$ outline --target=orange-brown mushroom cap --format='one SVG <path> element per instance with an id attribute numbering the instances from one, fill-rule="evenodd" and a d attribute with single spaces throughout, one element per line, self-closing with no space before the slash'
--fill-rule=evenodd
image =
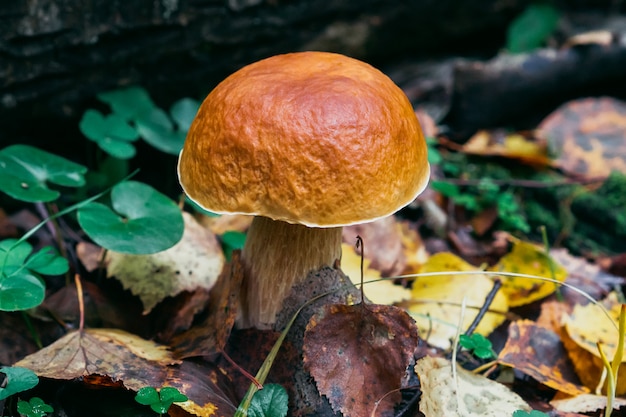
<path id="1" fill-rule="evenodd" d="M 221 82 L 204 100 L 190 129 L 179 160 L 178 172 L 181 184 L 187 195 L 200 206 L 217 213 L 239 213 L 264 216 L 276 220 L 316 227 L 335 227 L 375 220 L 393 213 L 411 202 L 427 185 L 429 174 L 426 144 L 412 106 L 404 93 L 384 74 L 366 63 L 338 54 L 319 52 L 302 52 L 275 56 L 244 67 Z"/>

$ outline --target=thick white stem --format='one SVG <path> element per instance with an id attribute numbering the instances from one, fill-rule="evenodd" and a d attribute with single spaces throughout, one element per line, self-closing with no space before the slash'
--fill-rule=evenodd
<path id="1" fill-rule="evenodd" d="M 304 280 L 309 272 L 325 266 L 332 266 L 341 256 L 341 228 L 311 228 L 257 216 L 250 226 L 242 253 L 242 260 L 245 271 L 244 283 L 242 287 L 240 311 L 238 322 L 239 327 L 269 328 L 275 321 L 276 315 L 282 307 L 283 300 L 288 294 L 294 284 Z"/>

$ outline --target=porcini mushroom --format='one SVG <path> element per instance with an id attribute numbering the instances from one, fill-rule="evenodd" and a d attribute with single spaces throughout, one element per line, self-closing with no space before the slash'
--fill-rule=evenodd
<path id="1" fill-rule="evenodd" d="M 190 128 L 178 164 L 179 180 L 186 194 L 200 206 L 217 213 L 239 213 L 254 215 L 242 253 L 245 274 L 238 323 L 240 327 L 270 328 L 293 284 L 302 281 L 310 271 L 334 264 L 341 255 L 341 226 L 371 221 L 390 215 L 411 202 L 427 185 L 429 174 L 426 146 L 421 129 L 411 104 L 405 94 L 384 74 L 368 64 L 339 54 L 320 52 L 301 52 L 274 56 L 246 66 L 226 78 L 204 100 Z"/>

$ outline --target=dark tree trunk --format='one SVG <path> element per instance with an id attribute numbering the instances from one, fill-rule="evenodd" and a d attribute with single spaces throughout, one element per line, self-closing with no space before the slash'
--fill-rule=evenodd
<path id="1" fill-rule="evenodd" d="M 227 0 L 220 1 L 196 0 L 12 0 L 0 2 L 0 140 L 5 143 L 27 140 L 50 140 L 50 124 L 75 126 L 85 106 L 96 93 L 123 85 L 138 84 L 146 88 L 157 101 L 166 104 L 182 96 L 204 97 L 220 79 L 241 66 L 267 56 L 294 50 L 316 49 L 340 52 L 376 63 L 402 53 L 423 54 L 442 51 L 460 40 L 475 39 L 474 48 L 490 39 L 497 48 L 503 28 L 528 0 L 497 1 L 417 0 L 405 1 L 371 0 Z"/>

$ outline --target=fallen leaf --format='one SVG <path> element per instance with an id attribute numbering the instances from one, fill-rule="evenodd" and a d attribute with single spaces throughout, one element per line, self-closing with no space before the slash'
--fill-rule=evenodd
<path id="1" fill-rule="evenodd" d="M 511 252 L 501 258 L 498 263 L 489 269 L 490 271 L 515 273 L 532 275 L 547 278 L 553 278 L 560 282 L 564 282 L 567 277 L 567 271 L 550 257 L 542 248 L 531 243 L 515 240 Z M 511 276 L 502 278 L 502 290 L 507 296 L 509 305 L 513 307 L 524 305 L 543 298 L 553 293 L 558 288 L 556 283 L 538 279 Z"/>
<path id="2" fill-rule="evenodd" d="M 609 318 L 598 305 L 591 303 L 584 305 L 576 305 L 571 314 L 565 317 L 564 330 L 562 339 L 578 375 L 584 385 L 595 391 L 600 381 L 603 366 L 596 343 L 601 342 L 604 353 L 611 360 L 615 353 L 618 340 L 617 323 L 621 308 L 614 293 L 602 301 L 609 314 Z M 620 366 L 616 383 L 616 395 L 626 395 L 626 368 L 625 357 Z"/>
<path id="3" fill-rule="evenodd" d="M 452 364 L 446 359 L 426 356 L 418 360 L 415 366 L 415 371 L 419 377 L 422 393 L 419 408 L 425 417 L 464 417 L 479 416 L 486 417 L 491 416 L 495 417 L 510 416 L 517 410 L 529 411 L 530 407 L 517 395 L 501 384 L 457 367 L 457 380 L 452 372 Z"/>
<path id="4" fill-rule="evenodd" d="M 398 275 L 404 271 L 406 267 L 406 259 L 402 242 L 401 227 L 394 216 L 387 216 L 387 217 L 371 222 L 353 225 L 344 227 L 342 233 L 344 244 L 354 245 L 357 235 L 363 239 L 365 250 L 365 257 L 371 261 L 371 268 L 380 272 L 381 276 L 388 277 Z M 361 253 L 360 248 L 356 253 Z"/>
<path id="5" fill-rule="evenodd" d="M 626 148 L 624 140 L 626 133 L 626 103 L 609 97 L 578 99 L 565 103 L 544 119 L 540 124 L 538 128 L 540 135 L 548 141 L 549 147 L 559 154 L 555 162 L 557 166 L 566 172 L 586 177 L 607 177 L 613 169 L 626 174 Z"/>
<path id="6" fill-rule="evenodd" d="M 477 268 L 467 263 L 460 258 L 450 253 L 443 252 L 434 255 L 423 265 L 419 272 L 424 273 L 442 272 L 442 275 L 418 277 L 413 284 L 411 301 L 403 303 L 416 321 L 421 337 L 426 339 L 429 344 L 445 349 L 449 349 L 451 345 L 450 340 L 456 336 L 459 319 L 462 313 L 461 307 L 464 297 L 466 301 L 466 309 L 464 313 L 463 328 L 467 328 L 474 319 L 485 302 L 485 298 L 493 288 L 494 282 L 485 275 L 475 274 L 445 274 L 448 272 L 479 271 Z M 490 308 L 490 312 L 486 313 L 475 331 L 485 336 L 489 334 L 504 321 L 508 306 L 506 298 L 502 292 L 498 291 Z"/>
<path id="7" fill-rule="evenodd" d="M 127 289 L 140 298 L 144 306 L 144 314 L 148 314 L 160 301 L 169 296 L 174 296 L 184 291 L 192 291 L 198 288 L 209 289 L 213 286 L 224 265 L 225 260 L 220 246 L 215 236 L 208 230 L 197 223 L 189 213 L 183 213 L 185 224 L 185 230 L 182 238 L 176 245 L 165 251 L 149 255 L 132 255 L 119 253 L 111 251 L 107 251 L 107 277 L 115 276 L 123 285 Z"/>
<path id="8" fill-rule="evenodd" d="M 570 395 L 588 394 L 589 390 L 581 385 L 558 334 L 546 328 L 539 326 L 529 320 L 521 320 L 511 323 L 508 330 L 509 334 L 506 344 L 498 356 L 498 363 L 514 368 L 523 373 L 530 376 L 539 382 L 558 391 L 564 392 Z"/>
<path id="9" fill-rule="evenodd" d="M 364 292 L 367 298 L 376 304 L 390 305 L 411 298 L 411 290 L 395 284 L 389 280 L 381 280 L 380 272 L 371 268 L 371 263 L 369 259 L 364 259 L 364 273 L 363 271 Z M 341 269 L 350 279 L 355 285 L 359 286 L 361 282 L 361 274 L 360 270 L 361 256 L 356 253 L 353 246 L 345 243 L 342 246 Z"/>
<path id="10" fill-rule="evenodd" d="M 461 150 L 466 153 L 470 154 L 488 156 L 497 156 L 516 159 L 532 164 L 545 166 L 550 164 L 550 160 L 547 154 L 547 147 L 545 142 L 538 141 L 521 133 L 510 133 L 503 131 L 487 131 L 483 130 L 476 133 L 462 146 Z"/>
<path id="11" fill-rule="evenodd" d="M 114 383 L 122 383 L 124 387 L 136 391 L 147 386 L 173 386 L 191 399 L 186 402 L 175 405 L 197 416 L 225 417 L 232 416 L 235 408 L 229 398 L 218 385 L 221 380 L 217 370 L 208 371 L 206 367 L 177 360 L 166 347 L 117 329 L 88 329 L 81 332 L 77 331 L 67 334 L 50 345 L 19 361 L 14 365 L 31 369 L 40 377 L 61 380 L 74 380 L 78 379 L 100 383 L 102 377 L 107 377 Z"/>
<path id="12" fill-rule="evenodd" d="M 392 416 L 394 404 L 398 403 L 401 398 L 398 390 L 401 386 L 401 380 L 417 346 L 418 338 L 415 323 L 404 310 L 391 306 L 363 304 L 353 305 L 330 304 L 325 306 L 320 312 L 312 317 L 307 326 L 304 339 L 303 354 L 305 367 L 313 377 L 320 393 L 327 397 L 333 409 L 342 413 L 347 417 L 369 416 L 376 407 L 376 416 Z"/>
<path id="13" fill-rule="evenodd" d="M 235 251 L 231 261 L 219 276 L 215 285 L 211 290 L 209 296 L 208 308 L 200 322 L 189 330 L 174 337 L 171 342 L 178 358 L 184 358 L 196 356 L 212 356 L 222 351 L 229 337 L 235 322 L 239 300 L 239 293 L 243 276 L 243 268 L 240 262 L 240 251 Z"/>
<path id="14" fill-rule="evenodd" d="M 607 400 L 606 396 L 603 396 L 591 394 L 582 394 L 570 398 L 558 399 L 550 401 L 550 405 L 560 412 L 580 413 L 592 413 L 606 408 L 607 404 Z M 613 402 L 613 409 L 617 410 L 622 407 L 626 407 L 626 399 L 620 398 L 615 398 Z"/>

